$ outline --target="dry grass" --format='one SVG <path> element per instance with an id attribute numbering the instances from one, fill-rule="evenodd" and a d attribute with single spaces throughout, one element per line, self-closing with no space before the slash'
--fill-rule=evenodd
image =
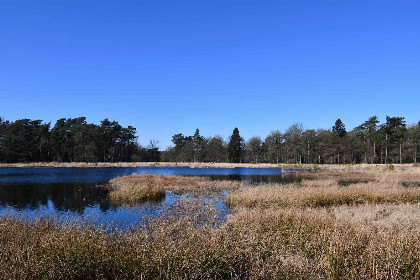
<path id="1" fill-rule="evenodd" d="M 419 231 L 418 226 L 420 223 L 420 204 L 365 204 L 367 205 L 353 206 L 339 206 L 330 208 L 316 209 L 315 211 L 325 212 L 331 215 L 338 220 L 344 223 L 349 223 L 360 228 L 364 228 L 365 230 L 374 232 L 386 228 L 386 229 L 399 228 L 402 230 L 415 230 Z"/>
<path id="2" fill-rule="evenodd" d="M 2 279 L 416 279 L 420 277 L 420 233 L 417 225 L 418 219 L 407 220 L 407 225 L 398 226 L 382 226 L 390 220 L 387 216 L 381 215 L 373 222 L 350 217 L 369 211 L 371 206 L 348 207 L 342 206 L 336 210 L 315 208 L 303 209 L 296 208 L 282 209 L 237 209 L 222 226 L 216 227 L 216 213 L 213 208 L 202 208 L 199 203 L 183 201 L 172 207 L 167 215 L 127 231 L 117 231 L 110 233 L 100 228 L 78 222 L 63 224 L 49 220 L 39 220 L 33 223 L 6 217 L 0 218 L 0 274 Z M 419 216 L 419 210 L 406 205 L 389 210 L 399 209 L 400 213 L 414 213 Z"/>
<path id="3" fill-rule="evenodd" d="M 251 279 L 383 279 L 418 279 L 420 275 L 420 233 L 417 226 L 411 222 L 409 226 L 380 227 L 371 225 L 368 231 L 366 225 L 353 220 L 347 221 L 345 217 L 337 218 L 325 209 L 299 209 L 295 208 L 283 209 L 275 209 L 271 208 L 266 210 L 256 209 L 241 209 L 235 213 L 227 223 L 238 236 L 236 240 L 248 254 L 255 257 L 252 271 L 259 271 L 259 275 L 252 275 Z M 349 208 L 355 213 L 362 213 L 366 210 L 363 206 L 357 209 Z M 417 216 L 420 211 L 416 211 Z"/>
<path id="4" fill-rule="evenodd" d="M 165 191 L 164 184 L 162 184 L 163 179 L 161 179 L 154 175 L 145 175 L 141 176 L 134 175 L 125 177 L 115 178 L 109 181 L 111 188 L 111 190 L 109 194 L 110 198 L 114 203 L 119 204 L 133 205 L 148 200 L 153 201 L 157 201 L 165 197 Z"/>
<path id="5" fill-rule="evenodd" d="M 221 181 L 211 180 L 207 177 L 189 176 L 173 176 L 140 174 L 142 175 L 132 174 L 134 175 L 115 178 L 108 182 L 111 186 L 110 197 L 114 203 L 132 205 L 148 200 L 156 200 L 165 196 L 165 191 L 172 191 L 176 193 L 182 193 L 187 192 L 191 194 L 201 194 L 213 191 L 239 188 L 242 183 L 235 181 Z"/>
<path id="6" fill-rule="evenodd" d="M 204 211 L 196 204 L 188 204 L 180 203 L 171 209 L 172 213 L 163 218 L 151 222 L 146 226 L 139 226 L 127 231 L 115 231 L 111 234 L 104 229 L 80 222 L 62 224 L 52 220 L 39 220 L 31 224 L 26 221 L 10 218 L 0 218 L 0 274 L 2 279 L 205 279 L 226 278 L 224 273 L 229 273 L 228 261 L 223 259 L 223 255 L 217 251 L 221 250 L 217 234 L 213 235 L 214 216 L 211 208 Z"/>
<path id="7" fill-rule="evenodd" d="M 137 175 L 114 179 L 123 188 L 136 190 L 138 186 L 182 192 L 201 193 L 207 189 L 230 189 L 234 191 L 226 198 L 237 206 L 222 224 L 218 223 L 216 210 L 210 205 L 203 206 L 199 198 L 193 201 L 180 201 L 171 206 L 165 215 L 124 231 L 112 231 L 80 222 L 66 223 L 43 219 L 32 222 L 6 217 L 0 218 L 0 274 L 2 279 L 420 279 L 420 203 L 420 188 L 404 187 L 403 182 L 417 183 L 419 178 L 412 170 L 395 171 L 379 172 L 366 183 L 354 183 L 344 187 L 338 183 L 344 178 L 356 180 L 361 178 L 341 172 L 341 176 L 314 179 L 288 185 L 268 184 L 249 186 L 236 182 L 223 183 L 202 177 L 187 177 L 152 175 Z"/>
<path id="8" fill-rule="evenodd" d="M 281 207 L 325 207 L 337 205 L 347 205 L 369 203 L 373 203 L 377 204 L 382 203 L 415 203 L 420 202 L 420 188 L 412 187 L 405 187 L 393 182 L 373 182 L 352 184 L 346 187 L 340 186 L 337 181 L 329 179 L 320 179 L 316 180 L 303 181 L 301 184 L 290 184 L 285 186 L 274 184 L 259 185 L 252 187 L 243 187 L 239 190 L 231 193 L 226 196 L 226 201 L 229 206 L 264 207 L 278 206 Z"/>
<path id="9" fill-rule="evenodd" d="M 354 171 L 337 171 L 305 172 L 299 171 L 289 172 L 285 172 L 299 176 L 303 176 L 308 178 L 323 179 L 333 179 L 353 181 L 368 180 L 372 181 L 385 182 L 392 182 L 411 181 L 420 182 L 420 169 L 409 169 L 405 170 L 397 170 L 393 171 L 385 170 L 376 170 Z"/>

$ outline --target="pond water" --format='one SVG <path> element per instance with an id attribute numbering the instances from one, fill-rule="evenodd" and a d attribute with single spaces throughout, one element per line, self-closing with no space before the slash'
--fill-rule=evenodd
<path id="1" fill-rule="evenodd" d="M 142 221 L 145 217 L 156 216 L 164 213 L 165 209 L 181 198 L 192 199 L 188 194 L 181 195 L 168 192 L 163 200 L 158 202 L 147 202 L 135 207 L 121 207 L 110 202 L 107 189 L 100 186 L 111 179 L 120 176 L 135 174 L 152 174 L 198 176 L 207 176 L 215 180 L 238 180 L 251 182 L 286 182 L 295 181 L 301 179 L 290 175 L 283 175 L 281 169 L 258 168 L 200 168 L 178 167 L 108 167 L 104 168 L 0 168 L 0 214 L 16 216 L 32 219 L 38 217 L 54 217 L 60 219 L 74 219 L 78 218 L 99 224 L 111 224 L 121 227 L 133 225 Z M 222 218 L 229 212 L 224 202 L 222 194 L 215 197 L 205 197 L 204 201 L 213 204 Z"/>

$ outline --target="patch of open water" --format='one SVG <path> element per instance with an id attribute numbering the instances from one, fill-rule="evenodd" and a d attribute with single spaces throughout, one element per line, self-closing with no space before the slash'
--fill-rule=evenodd
<path id="1" fill-rule="evenodd" d="M 181 198 L 190 199 L 195 198 L 187 194 L 180 195 L 167 191 L 164 200 L 156 202 L 146 202 L 135 207 L 126 207 L 113 204 L 109 199 L 107 189 L 97 187 L 115 177 L 141 173 L 152 174 L 198 176 L 207 176 L 215 180 L 239 180 L 253 183 L 260 182 L 275 182 L 286 183 L 300 180 L 302 178 L 291 175 L 284 175 L 281 169 L 259 168 L 200 168 L 178 167 L 146 167 L 130 168 L 122 167 L 105 168 L 0 168 L 0 214 L 5 215 L 17 216 L 29 219 L 40 217 L 53 217 L 59 219 L 80 219 L 99 224 L 110 224 L 120 227 L 131 226 L 141 222 L 147 217 L 154 217 L 164 214 L 166 209 Z M 230 212 L 223 201 L 223 194 L 210 197 L 202 197 L 203 201 L 213 204 L 220 214 L 220 220 Z"/>

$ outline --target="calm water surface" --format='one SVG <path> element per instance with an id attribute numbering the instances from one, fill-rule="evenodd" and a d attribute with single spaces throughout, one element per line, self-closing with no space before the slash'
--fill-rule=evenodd
<path id="1" fill-rule="evenodd" d="M 30 219 L 43 216 L 54 217 L 61 219 L 70 219 L 81 218 L 98 224 L 111 223 L 121 227 L 133 225 L 142 221 L 144 217 L 157 216 L 165 212 L 168 207 L 180 198 L 193 199 L 186 194 L 180 195 L 168 192 L 162 201 L 153 203 L 149 202 L 131 208 L 114 205 L 109 200 L 107 190 L 98 186 L 115 177 L 134 174 L 159 174 L 168 175 L 207 176 L 215 180 L 237 180 L 253 182 L 282 182 L 295 181 L 300 179 L 290 175 L 282 175 L 282 169 L 256 168 L 200 168 L 178 167 L 108 167 L 106 168 L 0 168 L 0 214 L 19 216 Z M 207 203 L 212 203 L 220 212 L 221 219 L 228 213 L 221 194 L 218 198 L 204 198 Z"/>

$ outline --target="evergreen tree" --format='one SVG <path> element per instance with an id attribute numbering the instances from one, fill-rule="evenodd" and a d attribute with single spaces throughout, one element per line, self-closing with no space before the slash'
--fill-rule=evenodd
<path id="1" fill-rule="evenodd" d="M 3 121 L 1 117 L 0 120 L 0 161 L 3 161 L 4 159 L 4 152 L 2 148 L 2 143 L 4 138 L 6 134 L 6 131 L 9 125 L 9 122 L 4 120 Z"/>
<path id="2" fill-rule="evenodd" d="M 372 116 L 366 121 L 361 125 L 355 128 L 356 133 L 358 138 L 362 141 L 365 147 L 364 156 L 364 162 L 368 162 L 368 158 L 370 159 L 370 163 L 374 163 L 376 160 L 376 151 L 378 140 L 379 142 L 378 135 L 377 125 L 379 122 L 377 116 Z"/>
<path id="3" fill-rule="evenodd" d="M 347 134 L 344 123 L 340 120 L 342 119 L 337 119 L 334 126 L 332 127 L 332 131 L 337 137 L 342 138 Z"/>
<path id="4" fill-rule="evenodd" d="M 332 127 L 332 131 L 334 138 L 334 142 L 335 150 L 337 154 L 337 163 L 341 163 L 340 156 L 342 153 L 344 146 L 345 139 L 344 139 L 347 133 L 345 126 L 341 119 L 337 119 L 334 126 Z"/>
<path id="5" fill-rule="evenodd" d="M 40 135 L 43 137 L 43 132 L 48 125 L 43 125 L 40 120 L 21 119 L 11 123 L 7 128 L 4 136 L 2 142 L 2 153 L 6 161 L 11 162 L 21 162 L 40 161 L 38 147 Z"/>
<path id="6" fill-rule="evenodd" d="M 201 136 L 198 128 L 197 128 L 192 138 L 194 149 L 194 162 L 199 161 L 200 163 L 203 159 L 204 155 L 203 156 L 204 148 L 204 141 L 205 141 L 204 137 Z"/>
<path id="7" fill-rule="evenodd" d="M 405 117 L 392 117 L 386 116 L 386 123 L 382 125 L 382 131 L 385 135 L 385 163 L 388 163 L 388 159 L 389 155 L 390 155 L 394 162 L 397 162 L 397 158 L 399 154 L 399 158 L 398 162 L 402 164 L 402 145 L 406 130 Z"/>
<path id="8" fill-rule="evenodd" d="M 228 154 L 229 162 L 235 163 L 239 163 L 242 162 L 242 159 L 244 147 L 244 141 L 242 137 L 240 136 L 238 128 L 235 127 L 231 136 L 230 139 L 228 146 Z"/>

